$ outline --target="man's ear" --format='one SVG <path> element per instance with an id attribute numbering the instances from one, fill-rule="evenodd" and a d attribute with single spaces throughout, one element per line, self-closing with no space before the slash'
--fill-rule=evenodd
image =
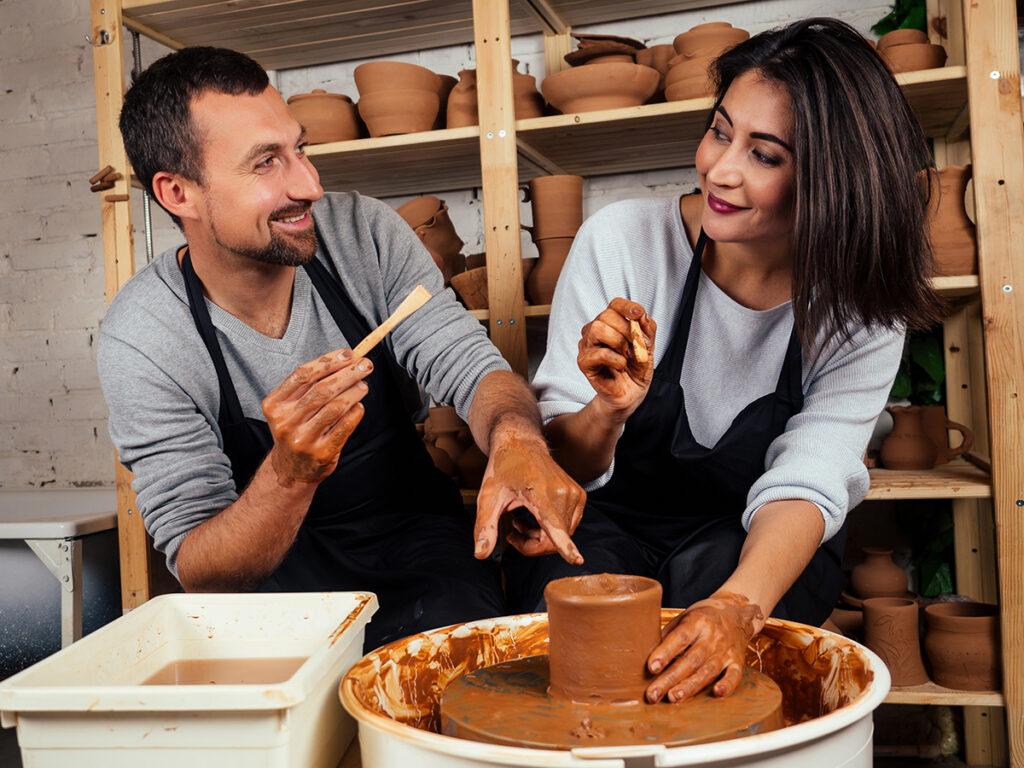
<path id="1" fill-rule="evenodd" d="M 170 213 L 182 220 L 197 219 L 197 206 L 196 183 L 185 180 L 181 176 L 164 171 L 155 173 L 152 180 L 154 196 L 160 205 Z"/>

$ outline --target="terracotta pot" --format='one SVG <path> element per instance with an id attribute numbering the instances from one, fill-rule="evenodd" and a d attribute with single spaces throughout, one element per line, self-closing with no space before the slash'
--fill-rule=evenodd
<path id="1" fill-rule="evenodd" d="M 539 256 L 534 267 L 527 280 L 527 292 L 529 299 L 532 304 L 542 305 L 551 304 L 558 277 L 567 257 L 573 241 L 572 237 L 555 238 L 541 239 L 536 242 L 539 252 Z"/>
<path id="2" fill-rule="evenodd" d="M 476 254 L 471 254 L 466 256 L 466 270 L 468 271 L 475 268 L 485 266 L 486 264 L 486 253 L 478 253 Z"/>
<path id="3" fill-rule="evenodd" d="M 401 90 L 418 90 L 429 91 L 436 94 L 441 90 L 440 76 L 425 67 L 409 63 L 392 61 L 376 61 L 363 63 L 355 68 L 353 75 L 361 97 L 382 91 Z"/>
<path id="4" fill-rule="evenodd" d="M 930 170 L 932 176 L 931 193 L 928 210 L 934 267 L 934 274 L 944 276 L 977 274 L 978 268 L 976 230 L 965 209 L 964 199 L 967 185 L 971 177 L 972 165 L 959 166 L 947 166 L 938 171 Z"/>
<path id="5" fill-rule="evenodd" d="M 468 489 L 480 489 L 488 462 L 488 457 L 474 444 L 463 451 L 456 463 L 460 487 Z"/>
<path id="6" fill-rule="evenodd" d="M 525 203 L 530 201 L 533 215 L 533 225 L 527 228 L 535 241 L 542 239 L 558 237 L 574 237 L 583 221 L 582 194 L 583 177 L 575 175 L 559 174 L 533 178 L 527 187 L 523 187 Z"/>
<path id="7" fill-rule="evenodd" d="M 961 690 L 997 690 L 1001 688 L 1001 669 L 999 647 L 999 607 L 990 603 L 933 603 L 925 608 L 927 631 L 925 639 L 925 650 L 935 682 L 945 687 Z"/>
<path id="8" fill-rule="evenodd" d="M 448 215 L 448 207 L 440 200 L 441 206 L 429 220 L 416 226 L 414 230 L 429 252 L 440 270 L 446 286 L 450 284 L 452 277 L 464 271 L 465 267 L 465 260 L 461 253 L 464 242 L 457 233 Z"/>
<path id="9" fill-rule="evenodd" d="M 517 120 L 543 116 L 545 107 L 544 99 L 536 87 L 536 79 L 531 75 L 518 72 L 519 61 L 512 58 L 513 76 L 514 113 Z"/>
<path id="10" fill-rule="evenodd" d="M 574 67 L 549 75 L 541 84 L 542 93 L 549 104 L 564 113 L 581 112 L 637 106 L 648 100 L 657 88 L 660 76 L 656 70 L 639 64 L 615 63 L 592 67 Z"/>
<path id="11" fill-rule="evenodd" d="M 714 57 L 705 56 L 690 58 L 683 57 L 676 64 L 671 66 L 665 78 L 665 97 L 668 101 L 700 98 L 712 95 L 714 91 L 714 85 L 710 70 Z"/>
<path id="12" fill-rule="evenodd" d="M 728 22 L 710 22 L 693 27 L 688 31 L 677 36 L 672 43 L 677 53 L 690 56 L 705 55 L 715 58 L 728 49 L 749 38 L 749 31 L 732 27 Z"/>
<path id="13" fill-rule="evenodd" d="M 963 454 L 973 446 L 973 434 L 968 427 L 948 419 L 945 406 L 928 406 L 922 408 L 922 422 L 925 433 L 937 449 L 936 466 L 947 462 Z M 960 432 L 962 436 L 958 448 L 950 448 L 949 439 L 949 430 L 955 430 Z"/>
<path id="14" fill-rule="evenodd" d="M 925 43 L 910 43 L 899 45 L 894 45 L 880 50 L 879 54 L 893 73 L 932 69 L 942 67 L 945 63 L 947 56 L 945 48 L 941 45 Z"/>
<path id="15" fill-rule="evenodd" d="M 439 100 L 436 90 L 412 90 L 397 89 L 374 92 L 362 95 L 358 103 L 359 113 L 366 124 L 371 137 L 413 133 L 431 130 L 438 111 Z"/>
<path id="16" fill-rule="evenodd" d="M 925 432 L 922 422 L 922 410 L 920 406 L 893 406 L 885 409 L 893 416 L 894 424 L 892 431 L 882 444 L 880 458 L 884 468 L 898 470 L 912 470 L 929 469 L 935 465 L 937 449 Z"/>
<path id="17" fill-rule="evenodd" d="M 665 83 L 665 78 L 669 69 L 669 60 L 677 56 L 674 47 L 669 44 L 660 44 L 636 52 L 636 63 L 656 69 L 661 75 L 657 89 L 649 101 L 658 101 L 664 99 Z"/>
<path id="18" fill-rule="evenodd" d="M 928 36 L 924 31 L 915 29 L 898 29 L 882 35 L 879 39 L 875 48 L 880 51 L 885 48 L 896 45 L 911 44 L 919 44 L 928 42 Z"/>
<path id="19" fill-rule="evenodd" d="M 478 111 L 476 69 L 468 69 L 459 72 L 459 81 L 453 88 L 448 97 L 446 127 L 454 128 L 477 125 L 479 121 Z"/>
<path id="20" fill-rule="evenodd" d="M 439 104 L 438 112 L 433 127 L 435 129 L 442 129 L 446 127 L 447 104 L 449 96 L 454 87 L 458 82 L 457 78 L 447 75 L 439 75 L 439 79 L 441 84 L 438 90 Z"/>
<path id="21" fill-rule="evenodd" d="M 467 270 L 451 277 L 451 286 L 468 309 L 488 309 L 488 295 L 486 266 Z"/>
<path id="22" fill-rule="evenodd" d="M 835 607 L 830 617 L 830 619 L 843 635 L 851 639 L 860 640 L 863 636 L 863 614 L 862 610 Z"/>
<path id="23" fill-rule="evenodd" d="M 306 130 L 305 139 L 312 144 L 324 143 L 354 139 L 360 137 L 360 125 L 357 110 L 349 97 L 343 94 L 329 93 L 322 89 L 314 89 L 311 93 L 292 95 L 287 102 L 291 114 Z"/>
<path id="24" fill-rule="evenodd" d="M 865 645 L 880 656 L 890 671 L 893 686 L 907 686 L 920 685 L 928 681 L 928 676 L 923 664 L 919 636 L 918 606 L 915 602 L 900 598 L 878 597 L 864 600 L 864 625 Z"/>
<path id="25" fill-rule="evenodd" d="M 878 597 L 895 597 L 904 598 L 908 587 L 908 578 L 906 572 L 891 559 L 892 549 L 864 547 L 865 560 L 852 569 L 850 579 L 850 588 L 856 596 L 864 599 Z"/>
<path id="26" fill-rule="evenodd" d="M 430 221 L 444 206 L 444 202 L 437 197 L 428 195 L 415 198 L 408 201 L 398 208 L 397 212 L 413 229 Z"/>

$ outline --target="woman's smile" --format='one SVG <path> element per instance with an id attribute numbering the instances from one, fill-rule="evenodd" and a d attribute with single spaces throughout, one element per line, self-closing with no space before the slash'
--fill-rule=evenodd
<path id="1" fill-rule="evenodd" d="M 710 208 L 717 213 L 724 214 L 729 214 L 743 211 L 748 209 L 744 207 L 737 206 L 729 203 L 709 192 L 707 198 L 707 203 Z"/>

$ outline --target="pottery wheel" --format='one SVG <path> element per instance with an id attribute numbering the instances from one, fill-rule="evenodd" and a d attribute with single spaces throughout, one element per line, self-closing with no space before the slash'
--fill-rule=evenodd
<path id="1" fill-rule="evenodd" d="M 679 703 L 609 703 L 587 704 L 548 698 L 548 656 L 526 657 L 483 668 L 456 679 L 445 690 L 441 699 L 441 721 L 444 734 L 475 741 L 522 747 L 566 749 L 585 747 L 655 744 L 678 746 L 738 738 L 783 727 L 782 694 L 776 683 L 762 673 L 746 667 L 739 688 L 729 697 L 716 698 L 707 689 L 695 697 Z"/>

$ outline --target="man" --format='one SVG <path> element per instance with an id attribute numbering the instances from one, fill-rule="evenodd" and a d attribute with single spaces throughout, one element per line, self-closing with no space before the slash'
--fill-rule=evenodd
<path id="1" fill-rule="evenodd" d="M 515 530 L 508 539 L 526 555 L 556 551 L 572 562 L 583 561 L 569 537 L 582 512 L 584 492 L 549 458 L 534 398 L 489 341 L 479 324 L 442 287 L 440 272 L 411 230 L 387 205 L 354 193 L 324 195 L 316 171 L 304 154 L 304 133 L 258 63 L 233 51 L 200 47 L 169 54 L 144 71 L 126 95 L 119 124 L 134 171 L 154 198 L 182 228 L 187 245 L 165 252 L 129 281 L 113 301 L 101 328 L 98 361 L 112 436 L 122 461 L 134 472 L 140 512 L 171 570 L 188 591 L 368 589 L 377 593 L 382 608 L 367 630 L 367 648 L 426 628 L 506 613 L 496 572 L 486 559 L 496 543 L 498 518 L 506 511 L 525 505 L 539 521 L 540 531 Z M 403 405 L 396 371 L 403 367 L 436 400 L 454 404 L 489 457 L 472 541 L 458 492 L 432 465 Z M 363 359 L 354 360 L 350 348 L 391 313 L 419 282 L 435 296 Z"/>

